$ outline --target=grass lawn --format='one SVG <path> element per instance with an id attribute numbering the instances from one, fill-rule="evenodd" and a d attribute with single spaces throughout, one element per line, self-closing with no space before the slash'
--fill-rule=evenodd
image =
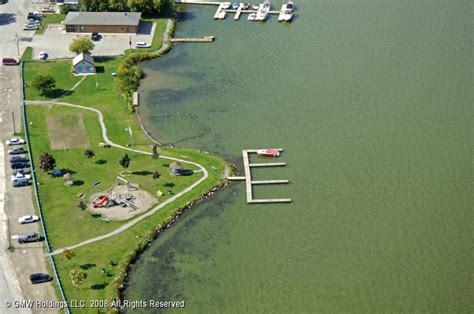
<path id="1" fill-rule="evenodd" d="M 57 106 L 41 106 L 27 105 L 27 112 L 28 118 L 35 126 L 30 128 L 30 140 L 32 144 L 32 151 L 37 169 L 37 178 L 40 184 L 39 189 L 42 200 L 46 200 L 49 206 L 45 206 L 44 214 L 47 225 L 50 242 L 53 248 L 58 248 L 78 243 L 85 240 L 108 232 L 120 226 L 124 222 L 105 222 L 95 217 L 87 210 L 83 211 L 77 207 L 79 200 L 76 196 L 83 192 L 88 200 L 94 194 L 107 190 L 115 185 L 117 176 L 123 169 L 118 162 L 122 155 L 127 153 L 132 160 L 128 169 L 132 173 L 127 180 L 154 195 L 159 190 L 177 192 L 183 189 L 202 177 L 202 173 L 196 173 L 190 176 L 172 176 L 168 170 L 169 161 L 164 159 L 153 160 L 151 156 L 126 151 L 116 148 L 99 148 L 98 144 L 102 141 L 98 119 L 95 113 L 80 109 Z M 82 113 L 90 146 L 96 154 L 93 158 L 89 159 L 84 155 L 84 148 L 76 149 L 72 148 L 52 150 L 48 135 L 47 121 L 49 116 L 58 119 L 68 119 L 71 113 Z M 38 168 L 38 159 L 43 152 L 50 152 L 56 159 L 57 169 L 66 169 L 74 174 L 75 185 L 68 187 L 63 186 L 64 181 L 62 177 L 53 177 Z M 159 171 L 162 176 L 158 179 L 153 179 L 151 174 L 155 171 Z M 163 201 L 170 197 L 166 192 L 159 200 Z M 101 184 L 95 188 L 92 184 L 96 180 L 100 180 Z M 196 166 L 188 165 L 186 169 L 197 170 Z M 73 225 L 74 231 L 70 232 Z M 70 131 L 75 132 L 73 127 Z"/>
<path id="2" fill-rule="evenodd" d="M 33 48 L 31 47 L 27 47 L 23 53 L 21 57 L 21 60 L 24 61 L 31 61 L 33 58 Z"/>
<path id="3" fill-rule="evenodd" d="M 46 14 L 41 20 L 40 27 L 35 31 L 35 35 L 39 34 L 43 34 L 48 24 L 61 24 L 64 20 L 66 16 L 65 14 Z"/>
<path id="4" fill-rule="evenodd" d="M 95 63 L 98 73 L 94 76 L 87 76 L 83 82 L 79 85 L 75 91 L 64 97 L 62 97 L 60 101 L 97 108 L 103 112 L 108 131 L 108 135 L 111 140 L 118 144 L 124 145 L 131 144 L 129 135 L 125 130 L 126 127 L 131 126 L 133 136 L 134 146 L 141 149 L 151 150 L 149 149 L 150 142 L 143 134 L 135 119 L 134 115 L 129 112 L 125 99 L 114 90 L 115 79 L 112 75 L 116 70 L 122 58 L 121 56 L 116 58 L 96 58 Z M 35 62 L 27 62 L 24 67 L 25 73 L 26 95 L 26 99 L 31 100 L 46 100 L 58 97 L 65 90 L 69 89 L 80 80 L 80 77 L 75 77 L 70 73 L 71 65 L 71 60 L 61 60 L 57 61 Z M 44 75 L 47 74 L 52 75 L 56 81 L 56 90 L 47 96 L 41 96 L 37 90 L 32 87 L 32 83 L 35 77 L 40 74 Z"/>
<path id="5" fill-rule="evenodd" d="M 97 115 L 93 112 L 77 108 L 39 105 L 27 105 L 27 120 L 33 122 L 33 127 L 29 127 L 33 161 L 37 167 L 39 156 L 44 152 L 49 152 L 55 157 L 58 169 L 68 169 L 74 172 L 75 185 L 65 188 L 62 178 L 55 178 L 36 167 L 44 218 L 49 240 L 54 249 L 78 243 L 85 240 L 111 231 L 125 222 L 105 222 L 95 217 L 87 210 L 83 211 L 77 207 L 79 200 L 76 195 L 83 193 L 88 197 L 106 190 L 115 184 L 117 176 L 122 169 L 117 160 L 126 152 L 118 148 L 100 148 L 98 143 L 102 141 Z M 225 161 L 216 156 L 194 150 L 174 148 L 160 148 L 160 154 L 196 162 L 204 166 L 209 172 L 209 177 L 196 188 L 129 229 L 111 238 L 84 246 L 73 251 L 75 256 L 69 259 L 63 254 L 55 257 L 60 279 L 63 285 L 67 299 L 86 300 L 87 305 L 89 300 L 114 299 L 118 297 L 117 278 L 123 271 L 137 247 L 143 246 L 153 230 L 170 219 L 176 211 L 221 182 L 225 167 Z M 110 73 L 115 72 L 121 58 L 95 60 L 98 71 L 97 75 L 87 77 L 75 91 L 58 100 L 96 108 L 103 112 L 110 140 L 125 146 L 129 142 L 128 133 L 123 129 L 130 124 L 134 135 L 135 148 L 151 151 L 151 142 L 142 134 L 133 114 L 129 113 L 125 101 L 113 90 L 114 78 Z M 203 176 L 201 172 L 189 176 L 174 177 L 169 174 L 168 166 L 171 161 L 161 158 L 153 160 L 150 156 L 126 151 L 132 160 L 128 170 L 133 173 L 126 179 L 154 195 L 159 190 L 177 193 Z M 30 100 L 46 100 L 57 95 L 41 96 L 30 84 L 37 74 L 51 74 L 56 80 L 58 91 L 70 89 L 80 78 L 74 77 L 70 72 L 70 60 L 44 62 L 25 62 L 26 98 Z M 65 128 L 70 127 L 72 133 L 77 126 L 77 115 L 81 115 L 90 147 L 96 154 L 91 160 L 84 156 L 84 148 L 52 149 L 48 132 L 48 121 L 53 121 Z M 87 278 L 80 287 L 73 286 L 69 276 L 70 270 L 81 270 L 87 272 Z M 153 171 L 158 171 L 163 175 L 158 179 L 152 179 Z M 81 310 L 80 313 L 97 313 L 97 309 Z M 95 188 L 92 184 L 96 180 L 100 180 L 101 184 Z M 171 196 L 165 194 L 159 199 L 162 201 Z M 197 169 L 185 164 L 185 168 L 195 170 Z M 62 130 L 66 135 L 68 130 Z M 102 274 L 102 268 L 107 272 Z"/>

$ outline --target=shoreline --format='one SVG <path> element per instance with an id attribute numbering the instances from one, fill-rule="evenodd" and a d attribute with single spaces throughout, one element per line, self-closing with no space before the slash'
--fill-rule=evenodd
<path id="1" fill-rule="evenodd" d="M 178 222 L 180 216 L 213 197 L 218 192 L 223 189 L 231 183 L 227 177 L 236 173 L 237 166 L 221 157 L 225 166 L 223 176 L 220 183 L 205 192 L 183 206 L 175 210 L 170 218 L 154 228 L 147 237 L 146 243 L 137 246 L 127 262 L 125 264 L 116 280 L 117 296 L 120 301 L 126 300 L 124 293 L 128 286 L 129 279 L 133 265 L 137 263 L 141 257 L 152 244 L 161 234 Z M 165 56 L 172 46 L 170 39 L 176 25 L 176 20 L 167 19 L 173 23 L 167 23 L 166 28 L 164 33 L 162 46 L 156 51 L 157 55 L 154 59 Z M 145 126 L 141 117 L 139 109 L 135 109 L 135 120 L 146 137 L 150 139 L 154 143 L 160 146 L 165 146 L 176 147 L 173 145 L 163 144 L 153 136 L 153 135 Z M 172 26 L 172 29 L 168 28 Z"/>

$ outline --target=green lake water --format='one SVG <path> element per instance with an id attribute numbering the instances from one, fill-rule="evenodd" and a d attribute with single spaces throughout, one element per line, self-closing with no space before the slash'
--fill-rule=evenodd
<path id="1" fill-rule="evenodd" d="M 256 179 L 290 179 L 290 185 L 256 187 L 254 191 L 257 198 L 292 197 L 292 204 L 264 205 L 246 205 L 244 183 L 234 183 L 209 201 L 191 210 L 154 242 L 133 267 L 125 295 L 126 299 L 185 300 L 188 313 L 408 312 L 472 313 L 474 309 L 473 286 L 473 145 L 473 2 L 454 0 L 351 0 L 329 1 L 297 0 L 297 15 L 292 24 L 277 23 L 276 16 L 264 23 L 233 20 L 233 14 L 223 21 L 212 20 L 215 7 L 189 5 L 186 16 L 178 23 L 175 37 L 215 35 L 217 39 L 213 44 L 176 44 L 167 56 L 144 64 L 146 78 L 142 83 L 140 112 L 147 126 L 161 141 L 215 152 L 238 164 L 242 173 L 241 150 L 247 148 L 282 147 L 286 150 L 278 160 L 287 162 L 288 166 L 276 169 L 258 169 L 252 173 Z M 275 8 L 283 2 L 272 1 Z M 201 137 L 189 139 L 200 132 Z"/>

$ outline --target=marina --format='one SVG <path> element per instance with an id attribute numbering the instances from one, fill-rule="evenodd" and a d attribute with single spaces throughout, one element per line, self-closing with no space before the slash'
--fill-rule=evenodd
<path id="1" fill-rule="evenodd" d="M 245 176 L 236 176 L 228 177 L 228 180 L 233 181 L 245 181 L 246 185 L 246 193 L 247 203 L 251 204 L 260 203 L 289 203 L 293 201 L 289 198 L 262 199 L 254 199 L 253 194 L 252 185 L 279 184 L 288 184 L 289 180 L 284 179 L 276 180 L 252 180 L 250 167 L 264 167 L 285 166 L 286 164 L 285 162 L 265 163 L 249 163 L 249 154 L 253 153 L 257 154 L 264 149 L 250 149 L 242 151 L 244 167 Z M 273 149 L 279 152 L 283 151 L 282 147 L 281 148 Z"/>
<path id="2" fill-rule="evenodd" d="M 248 21 L 265 21 L 269 15 L 278 15 L 278 21 L 284 21 L 288 22 L 292 20 L 293 16 L 294 5 L 292 1 L 282 5 L 280 10 L 271 10 L 271 5 L 269 0 L 257 5 L 250 5 L 247 3 L 241 3 L 235 2 L 233 3 L 227 2 L 197 1 L 191 0 L 176 0 L 176 3 L 203 5 L 215 5 L 217 8 L 213 18 L 217 20 L 224 20 L 229 12 L 234 14 L 234 20 L 239 20 L 242 14 L 248 14 Z"/>

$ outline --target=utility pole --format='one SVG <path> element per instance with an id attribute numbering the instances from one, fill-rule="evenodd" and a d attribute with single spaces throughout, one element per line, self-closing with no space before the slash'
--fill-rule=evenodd
<path id="1" fill-rule="evenodd" d="M 20 59 L 20 55 L 19 42 L 18 35 L 19 34 L 15 33 L 15 38 L 17 49 L 17 53 L 18 59 Z"/>
<path id="2" fill-rule="evenodd" d="M 132 46 L 131 35 L 129 35 L 129 45 L 130 51 L 132 48 Z"/>

